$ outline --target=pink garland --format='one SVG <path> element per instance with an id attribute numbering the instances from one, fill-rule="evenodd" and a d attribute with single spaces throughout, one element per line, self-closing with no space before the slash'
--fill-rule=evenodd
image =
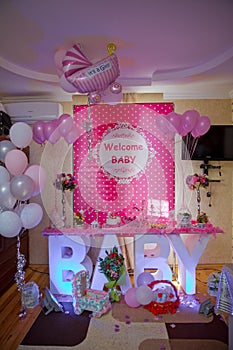
<path id="1" fill-rule="evenodd" d="M 80 235 L 87 234 L 95 236 L 102 235 L 107 234 L 105 233 L 112 234 L 119 234 L 125 236 L 140 234 L 144 231 L 144 234 L 186 234 L 190 234 L 194 233 L 201 234 L 212 234 L 216 238 L 216 233 L 224 233 L 224 231 L 218 227 L 214 227 L 212 224 L 208 223 L 202 228 L 196 226 L 177 228 L 179 227 L 171 228 L 168 227 L 164 229 L 154 228 L 147 229 L 147 227 L 139 229 L 137 228 L 132 228 L 123 226 L 121 229 L 118 227 L 113 229 L 109 228 L 102 229 L 98 228 L 95 229 L 90 227 L 85 227 L 78 229 L 73 227 L 57 229 L 51 228 L 47 228 L 41 233 L 45 236 L 54 235 L 62 235 L 69 234 Z"/>

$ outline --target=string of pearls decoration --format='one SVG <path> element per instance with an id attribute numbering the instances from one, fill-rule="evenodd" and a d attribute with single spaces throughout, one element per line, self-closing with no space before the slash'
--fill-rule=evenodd
<path id="1" fill-rule="evenodd" d="M 20 233 L 17 237 L 17 271 L 15 274 L 15 281 L 17 285 L 18 290 L 21 291 L 22 291 L 23 288 L 25 283 L 24 278 L 25 276 L 24 267 L 26 264 L 26 260 L 24 254 L 23 255 L 20 251 Z M 21 233 L 23 233 L 22 230 Z"/>

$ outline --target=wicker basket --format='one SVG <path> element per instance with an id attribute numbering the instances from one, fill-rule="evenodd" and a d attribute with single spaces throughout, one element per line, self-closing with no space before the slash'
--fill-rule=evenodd
<path id="1" fill-rule="evenodd" d="M 179 308 L 180 302 L 176 287 L 168 280 L 156 280 L 147 285 L 152 289 L 153 289 L 154 295 L 154 300 L 149 303 L 150 304 L 143 306 L 155 315 L 171 313 L 172 314 L 176 313 L 178 306 Z M 152 288 L 156 285 L 158 285 L 158 288 L 154 289 Z"/>

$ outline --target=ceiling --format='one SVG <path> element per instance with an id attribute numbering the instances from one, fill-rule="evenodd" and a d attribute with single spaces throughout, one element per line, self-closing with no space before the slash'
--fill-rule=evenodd
<path id="1" fill-rule="evenodd" d="M 121 84 L 124 92 L 147 93 L 163 93 L 165 99 L 194 98 L 233 98 L 233 0 L 227 0 L 123 0 L 91 0 L 87 1 L 73 0 L 49 0 L 45 1 L 25 0 L 1 0 L 0 23 L 0 98 L 2 102 L 25 98 L 63 101 L 71 99 L 73 94 L 64 90 L 60 83 L 61 75 L 55 59 L 75 44 L 79 44 L 82 50 L 92 63 L 108 55 L 107 46 L 109 42 L 115 43 L 120 70 L 120 76 L 118 80 Z"/>

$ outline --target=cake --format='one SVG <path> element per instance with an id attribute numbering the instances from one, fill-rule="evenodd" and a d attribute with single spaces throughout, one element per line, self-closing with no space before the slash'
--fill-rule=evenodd
<path id="1" fill-rule="evenodd" d="M 109 213 L 109 214 L 106 220 L 106 224 L 109 225 L 114 226 L 120 224 L 121 220 L 120 216 L 116 216 Z"/>

